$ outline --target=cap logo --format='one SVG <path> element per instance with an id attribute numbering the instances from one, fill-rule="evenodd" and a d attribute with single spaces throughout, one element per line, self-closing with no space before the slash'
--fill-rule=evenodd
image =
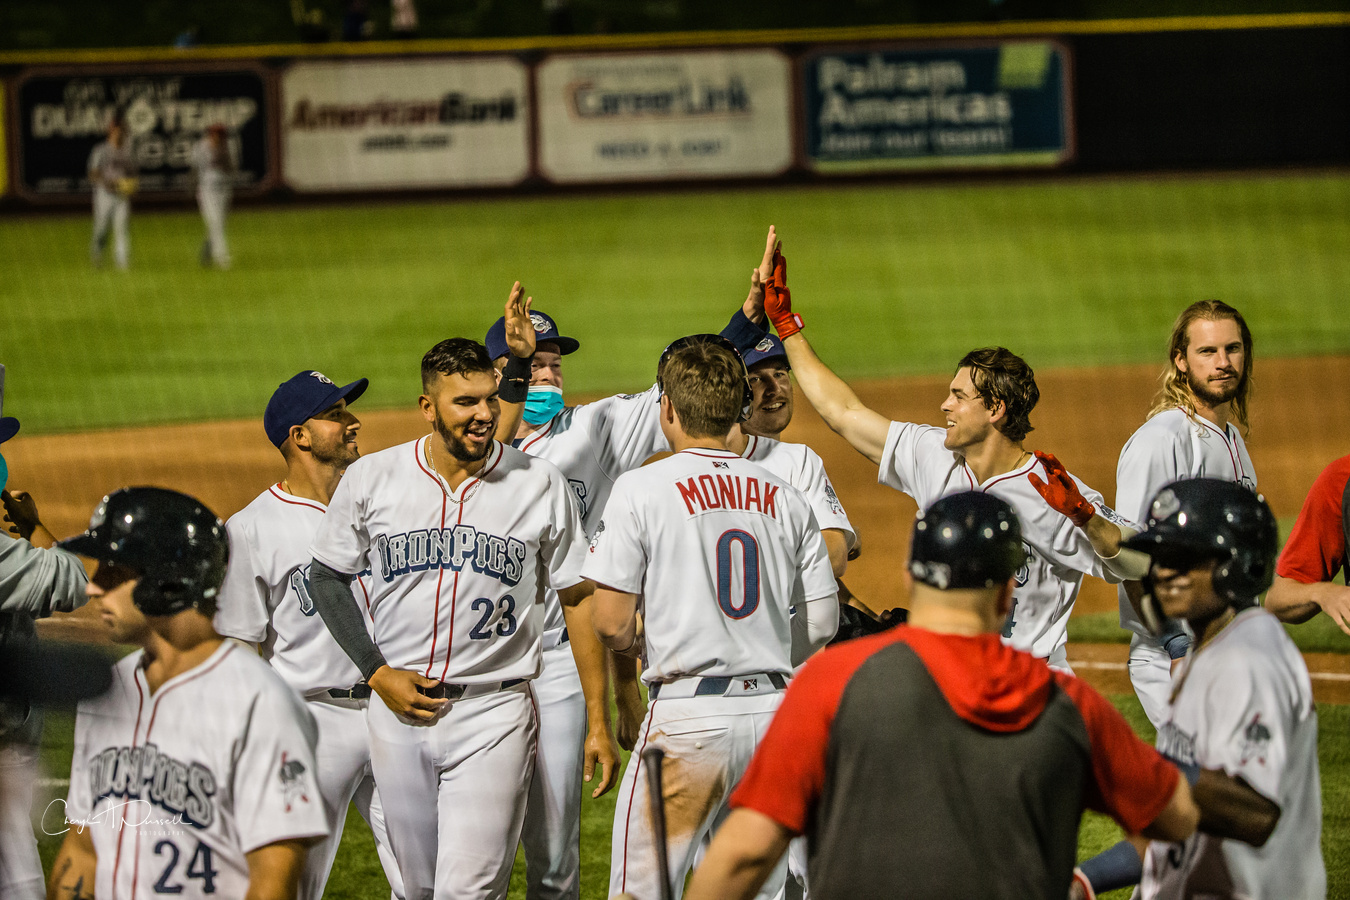
<path id="1" fill-rule="evenodd" d="M 538 313 L 531 313 L 530 317 L 536 334 L 542 334 L 547 332 L 552 328 L 552 324 L 545 317 Z"/>
<path id="2" fill-rule="evenodd" d="M 756 345 L 755 350 L 759 352 L 767 352 L 773 349 L 773 345 L 772 340 L 767 337 L 763 339 Z"/>
<path id="3" fill-rule="evenodd" d="M 310 376 L 325 384 L 334 385 L 333 381 L 321 373 L 316 371 L 310 371 Z"/>
<path id="4" fill-rule="evenodd" d="M 1181 509 L 1180 501 L 1172 490 L 1168 488 L 1159 493 L 1152 505 L 1151 516 L 1156 522 L 1172 517 Z"/>

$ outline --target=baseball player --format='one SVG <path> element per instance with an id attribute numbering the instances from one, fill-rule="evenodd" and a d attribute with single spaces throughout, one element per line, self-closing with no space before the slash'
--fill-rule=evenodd
<path id="1" fill-rule="evenodd" d="M 835 631 L 838 615 L 835 582 L 820 529 L 805 498 L 789 485 L 728 449 L 726 434 L 748 411 L 750 392 L 743 364 L 731 343 L 715 335 L 694 335 L 667 347 L 659 366 L 661 425 L 675 455 L 620 476 L 593 539 L 583 574 L 596 583 L 595 625 L 606 645 L 615 652 L 644 655 L 643 675 L 651 700 L 638 745 L 622 781 L 613 830 L 610 890 L 648 898 L 661 895 L 639 752 L 651 743 L 665 750 L 670 867 L 677 895 L 701 840 L 722 823 L 728 797 L 773 714 L 794 665 L 825 644 Z M 765 888 L 770 896 L 783 888 L 782 868 Z M 804 625 L 793 627 L 791 611 Z"/>
<path id="2" fill-rule="evenodd" d="M 1177 319 L 1169 339 L 1169 367 L 1146 422 L 1130 437 L 1120 453 L 1117 475 L 1116 509 L 1131 522 L 1145 519 L 1148 501 L 1164 486 L 1181 478 L 1208 477 L 1233 481 L 1255 491 L 1256 477 L 1241 434 L 1247 427 L 1247 406 L 1251 388 L 1252 336 L 1239 311 L 1219 301 L 1200 301 L 1189 306 Z M 1180 628 L 1156 638 L 1142 623 L 1136 606 L 1141 595 L 1139 582 L 1128 581 L 1119 586 L 1121 626 L 1133 632 L 1128 674 L 1147 715 L 1157 729 L 1167 720 L 1172 661 L 1183 657 L 1189 640 Z"/>
<path id="3" fill-rule="evenodd" d="M 110 227 L 113 235 L 115 263 L 120 270 L 129 268 L 129 242 L 128 227 L 131 195 L 136 191 L 138 167 L 126 135 L 125 127 L 120 119 L 115 118 L 109 123 L 107 140 L 96 145 L 91 152 L 87 166 L 88 176 L 93 189 L 93 203 L 94 223 L 90 249 L 91 261 L 95 267 L 101 266 Z"/>
<path id="4" fill-rule="evenodd" d="M 96 897 L 141 900 L 172 894 L 183 898 L 294 897 L 308 843 L 326 833 L 325 813 L 316 780 L 314 722 L 302 703 L 270 667 L 247 648 L 216 633 L 210 624 L 229 554 L 225 525 L 192 497 L 159 488 L 126 488 L 105 497 L 85 533 L 62 543 L 64 548 L 100 561 L 89 590 L 118 641 L 142 645 L 115 667 L 111 691 L 78 707 L 66 819 L 69 827 L 49 879 L 49 900 Z"/>
<path id="5" fill-rule="evenodd" d="M 238 169 L 235 147 L 229 139 L 225 126 L 217 123 L 209 126 L 203 137 L 193 147 L 190 160 L 196 177 L 196 198 L 207 232 L 199 257 L 203 266 L 214 265 L 222 269 L 229 269 L 231 260 L 225 233 L 225 222 L 232 194 L 233 178 Z"/>
<path id="6" fill-rule="evenodd" d="M 1027 450 L 1022 443 L 1032 427 L 1028 418 L 1040 396 L 1032 369 L 1020 358 L 1002 347 L 975 349 L 960 360 L 942 409 L 947 428 L 892 421 L 862 404 L 853 391 L 816 356 L 801 330 L 802 318 L 793 312 L 786 282 L 786 264 L 779 254 L 766 294 L 766 312 L 783 342 L 799 385 L 826 423 L 865 456 L 880 466 L 879 481 L 912 496 L 922 509 L 946 494 L 969 490 L 989 492 L 1009 503 L 1018 512 L 1028 563 L 1017 575 L 1012 609 L 1001 635 L 1014 647 L 1048 660 L 1052 666 L 1067 670 L 1067 621 L 1084 575 L 1091 574 L 1113 583 L 1142 577 L 1146 565 L 1141 556 L 1120 550 L 1121 539 L 1135 531 L 1103 502 L 1101 495 L 1067 473 L 1053 456 Z"/>
<path id="7" fill-rule="evenodd" d="M 1175 678 L 1169 717 L 1158 733 L 1157 748 L 1190 770 L 1217 769 L 1238 777 L 1278 805 L 1278 823 L 1257 835 L 1252 845 L 1199 833 L 1180 844 L 1150 843 L 1143 861 L 1141 896 L 1146 900 L 1203 896 L 1225 898 L 1324 898 L 1327 887 L 1321 848 L 1322 809 L 1317 750 L 1317 716 L 1305 661 L 1277 619 L 1259 606 L 1256 599 L 1272 582 L 1278 543 L 1276 519 L 1262 498 L 1232 481 L 1205 478 L 1179 481 L 1162 489 L 1150 502 L 1146 527 L 1127 544 L 1152 556 L 1140 610 L 1155 629 L 1164 617 L 1183 619 L 1196 639 Z"/>
<path id="8" fill-rule="evenodd" d="M 84 604 L 87 577 L 78 557 L 50 547 L 55 541 L 39 520 L 30 495 L 6 490 L 9 472 L 2 445 L 17 434 L 21 425 L 15 417 L 0 417 L 0 499 L 4 500 L 6 534 L 0 536 L 0 639 L 8 651 L 12 637 L 34 635 L 34 621 L 55 611 L 70 611 Z M 0 702 L 0 897 L 33 900 L 43 896 L 44 876 L 30 817 L 42 725 L 41 711 L 24 702 Z M 3 406 L 4 367 L 0 365 L 0 410 Z"/>
<path id="9" fill-rule="evenodd" d="M 734 810 L 689 886 L 692 898 L 749 898 L 795 834 L 810 835 L 812 897 L 1063 897 L 1069 888 L 1083 808 L 1104 811 L 1129 828 L 1180 841 L 1193 831 L 1199 817 L 1186 782 L 1166 760 L 1136 737 L 1119 712 L 1086 684 L 1000 642 L 997 634 L 1011 604 L 1015 573 L 1025 560 L 1017 517 L 1007 503 L 987 493 L 969 491 L 943 497 L 917 517 L 911 544 L 911 625 L 827 650 L 807 663 L 790 688 L 732 801 Z"/>
<path id="10" fill-rule="evenodd" d="M 1305 623 L 1319 612 L 1325 612 L 1345 633 L 1350 634 L 1350 587 L 1333 583 L 1339 570 L 1350 574 L 1350 455 L 1331 462 L 1319 475 L 1310 489 L 1278 561 L 1275 580 L 1265 598 L 1265 608 L 1286 622 Z"/>
<path id="11" fill-rule="evenodd" d="M 379 857 L 396 898 L 402 896 L 401 882 L 389 845 L 370 763 L 370 745 L 365 718 L 370 689 L 317 615 L 308 584 L 310 548 L 333 492 L 347 467 L 358 458 L 357 433 L 361 425 L 347 406 L 363 394 L 369 383 L 363 378 L 341 387 L 317 371 L 303 371 L 281 384 L 270 398 L 264 417 L 264 430 L 286 461 L 286 478 L 264 491 L 226 523 L 232 550 L 214 621 L 218 633 L 260 645 L 263 657 L 304 700 L 317 726 L 317 783 L 327 815 L 328 837 L 310 850 L 301 881 L 301 898 L 321 898 L 340 842 L 349 804 L 354 800 L 358 810 L 371 827 Z M 368 572 L 354 579 L 352 586 L 365 611 L 370 576 Z"/>
<path id="12" fill-rule="evenodd" d="M 390 843 L 408 897 L 504 897 L 520 833 L 536 747 L 537 719 L 530 682 L 541 673 L 542 599 L 546 585 L 558 592 L 584 689 L 605 683 L 603 651 L 590 623 L 589 587 L 579 573 L 585 542 L 575 495 L 556 467 L 493 440 L 499 411 L 496 372 L 481 343 L 455 338 L 437 344 L 423 359 L 421 409 L 433 434 L 362 458 L 347 468 L 314 539 L 310 577 L 313 598 L 330 630 L 382 702 L 371 703 L 368 713 L 373 771 L 385 804 Z M 606 715 L 588 722 L 587 752 L 602 768 L 601 791 L 610 786 L 619 758 Z M 372 641 L 348 583 L 368 566 Z M 587 695 L 588 708 L 604 701 Z"/>
<path id="13" fill-rule="evenodd" d="M 657 388 L 566 408 L 563 397 L 563 357 L 579 350 L 579 340 L 561 334 L 555 321 L 544 312 L 533 311 L 536 347 L 532 360 L 522 360 L 517 350 L 509 360 L 504 317 L 492 325 L 484 343 L 506 380 L 527 377 L 528 391 L 521 421 L 514 435 L 514 447 L 557 465 L 577 497 L 585 530 L 591 534 L 598 525 L 615 478 L 669 447 L 659 425 Z M 587 720 L 607 713 L 607 699 L 588 711 L 568 640 L 569 634 L 555 593 L 546 592 L 544 611 L 544 670 L 533 686 L 539 703 L 539 751 L 523 830 L 528 900 L 574 900 L 579 894 L 581 781 L 584 776 L 583 741 Z M 645 710 L 632 660 L 615 660 L 614 680 L 620 744 L 631 750 Z M 740 348 L 752 347 L 764 337 L 763 329 L 746 316 L 755 307 L 749 299 L 721 333 Z"/>

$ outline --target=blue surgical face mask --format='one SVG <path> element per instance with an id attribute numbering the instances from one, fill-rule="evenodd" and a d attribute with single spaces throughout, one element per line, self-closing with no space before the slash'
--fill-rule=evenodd
<path id="1" fill-rule="evenodd" d="M 529 387 L 523 413 L 524 420 L 531 425 L 539 425 L 547 422 L 564 409 L 563 393 L 561 388 L 547 385 Z"/>
<path id="2" fill-rule="evenodd" d="M 0 490 L 4 490 L 7 483 L 8 471 L 7 464 L 2 453 L 0 453 Z"/>

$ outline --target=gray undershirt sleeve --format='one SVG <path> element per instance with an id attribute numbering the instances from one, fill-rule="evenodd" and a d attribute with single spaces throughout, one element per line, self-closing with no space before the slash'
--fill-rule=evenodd
<path id="1" fill-rule="evenodd" d="M 386 661 L 367 631 L 360 609 L 350 587 L 352 576 L 340 573 L 314 558 L 311 565 L 309 577 L 311 596 L 321 617 L 336 641 L 358 668 L 363 678 L 368 680 Z"/>

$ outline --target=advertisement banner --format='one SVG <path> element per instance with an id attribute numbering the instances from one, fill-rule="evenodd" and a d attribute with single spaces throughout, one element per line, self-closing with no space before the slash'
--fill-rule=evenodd
<path id="1" fill-rule="evenodd" d="M 110 122 L 120 117 L 139 170 L 137 192 L 144 195 L 189 194 L 195 184 L 190 162 L 192 148 L 211 124 L 224 125 L 240 167 L 235 175 L 236 189 L 243 193 L 261 192 L 271 179 L 268 149 L 265 76 L 262 71 L 242 67 L 216 70 L 154 69 L 86 71 L 28 75 L 17 86 L 18 157 L 17 188 L 34 199 L 85 196 L 92 191 L 86 170 L 92 149 L 105 140 Z"/>
<path id="2" fill-rule="evenodd" d="M 790 68 L 788 58 L 774 49 L 550 57 L 538 67 L 536 81 L 540 123 L 539 154 L 541 174 L 555 182 L 570 183 L 768 176 L 781 174 L 792 162 Z"/>
<path id="3" fill-rule="evenodd" d="M 1067 49 L 1052 42 L 1034 41 L 947 48 L 817 50 L 803 59 L 805 157 L 812 168 L 822 173 L 954 166 L 1027 166 L 1060 164 L 1072 156 Z"/>
<path id="4" fill-rule="evenodd" d="M 524 180 L 529 174 L 529 123 L 527 69 L 514 58 L 298 62 L 282 76 L 283 173 L 287 184 L 299 191 L 349 191 L 393 189 L 509 186 Z"/>

